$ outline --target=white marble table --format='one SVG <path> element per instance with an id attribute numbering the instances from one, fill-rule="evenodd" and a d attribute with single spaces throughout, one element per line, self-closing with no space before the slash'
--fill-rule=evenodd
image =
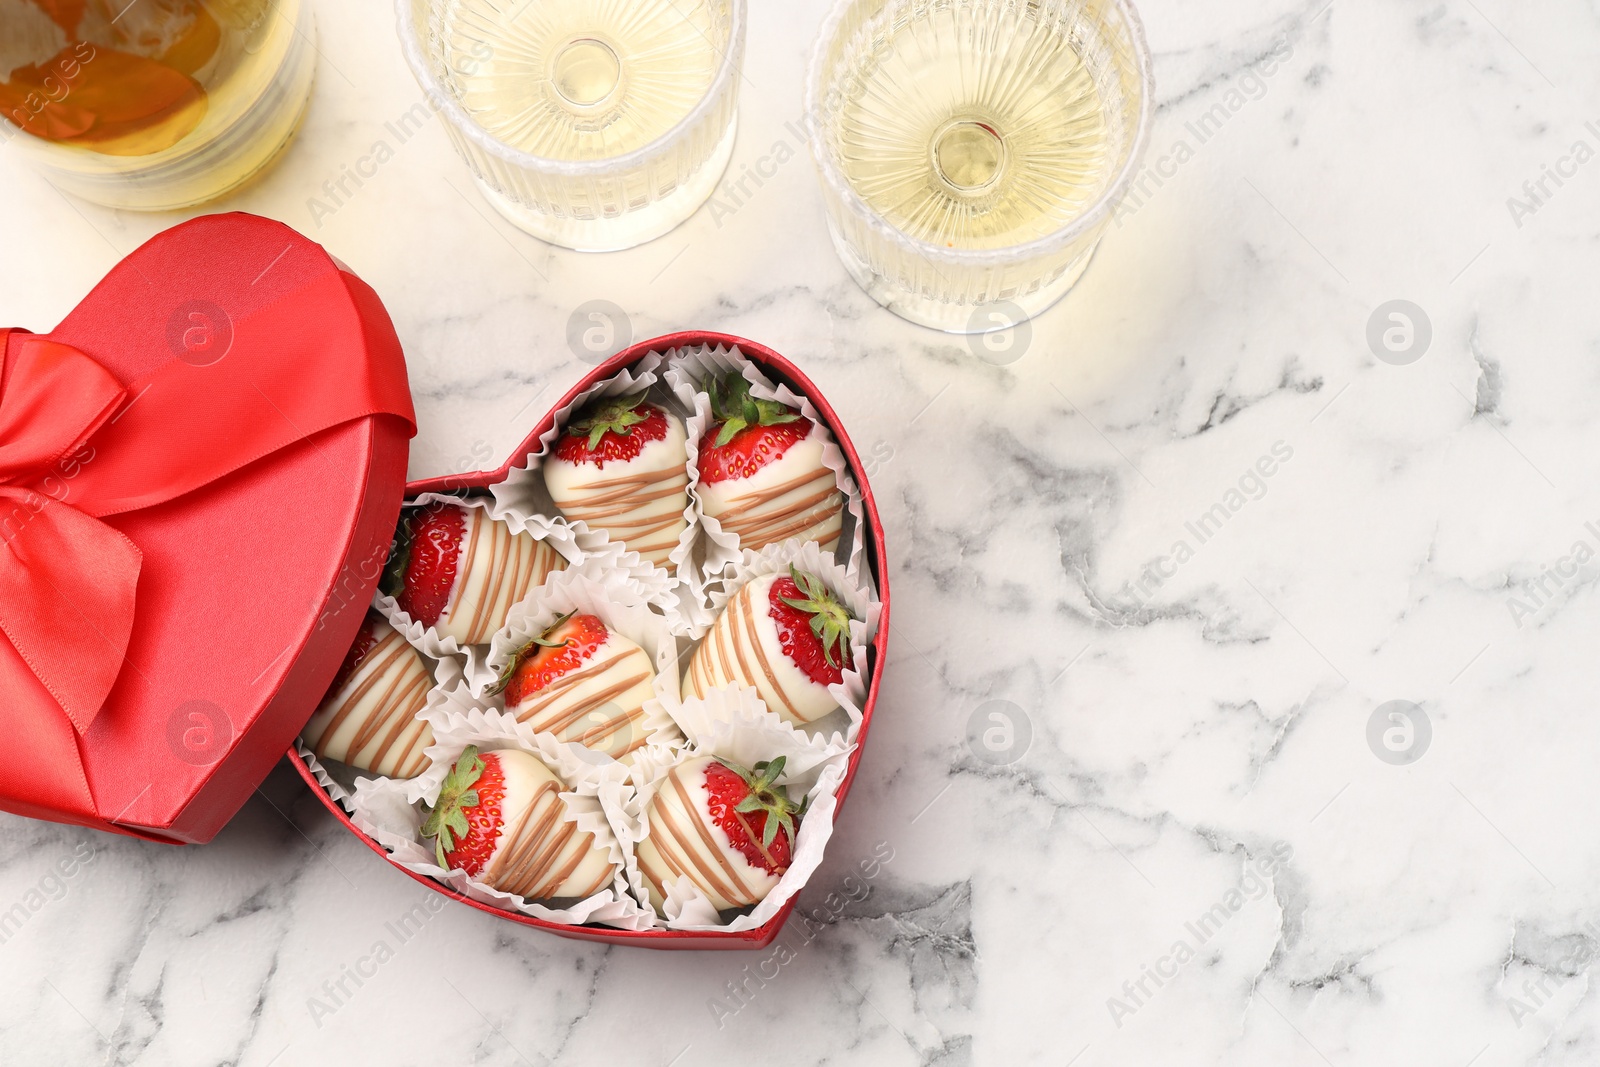
<path id="1" fill-rule="evenodd" d="M 846 822 L 802 904 L 819 921 L 786 929 L 783 966 L 762 955 L 653 953 L 572 943 L 450 906 L 402 942 L 391 929 L 425 894 L 350 838 L 283 766 L 212 845 L 177 850 L 3 816 L 0 910 L 28 901 L 29 919 L 0 944 L 0 1062 L 83 1064 L 734 1064 L 760 1053 L 779 1063 L 1414 1065 L 1593 1064 L 1600 1030 L 1589 960 L 1600 947 L 1594 553 L 1600 549 L 1598 267 L 1600 14 L 1581 0 L 1144 2 L 1160 88 L 1147 194 L 1112 232 L 1082 284 L 1034 325 L 1031 346 L 1011 362 L 893 318 L 852 286 L 827 243 L 813 170 L 795 138 L 802 68 L 823 4 L 755 1 L 735 173 L 786 144 L 797 156 L 734 212 L 702 213 L 654 244 L 597 259 L 544 247 L 488 213 L 435 123 L 404 144 L 350 200 L 315 222 L 309 202 L 420 96 L 397 51 L 388 2 L 318 3 L 323 57 L 312 111 L 297 144 L 265 181 L 220 205 L 279 217 L 323 242 L 383 295 L 407 348 L 421 426 L 411 465 L 416 477 L 492 465 L 583 366 L 565 342 L 569 315 L 592 298 L 622 305 L 638 338 L 692 325 L 749 335 L 790 355 L 825 389 L 866 455 L 888 529 L 897 612 L 882 700 Z M 0 150 L 0 322 L 48 330 L 121 254 L 173 221 L 73 204 Z M 1367 340 L 1373 313 L 1393 299 L 1422 308 L 1432 339 L 1410 362 Z M 1011 752 L 968 743 L 998 707 L 1014 721 Z M 382 940 L 392 949 L 373 977 L 336 987 Z M 866 884 L 846 877 L 875 852 L 893 855 Z M 93 857 L 60 882 L 48 872 L 75 851 Z"/>

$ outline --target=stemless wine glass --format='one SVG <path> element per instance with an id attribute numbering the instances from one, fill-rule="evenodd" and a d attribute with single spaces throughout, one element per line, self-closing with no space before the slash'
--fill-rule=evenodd
<path id="1" fill-rule="evenodd" d="M 433 106 L 447 117 L 446 129 L 487 200 L 512 223 L 546 241 L 585 252 L 628 248 L 662 235 L 684 221 L 711 195 L 732 154 L 737 120 L 737 92 L 744 41 L 745 0 L 396 0 L 404 54 Z"/>
<path id="2" fill-rule="evenodd" d="M 841 0 L 825 22 L 808 71 L 806 104 L 832 239 L 848 271 L 875 300 L 910 321 L 956 333 L 979 333 L 1014 325 L 1056 302 L 1082 274 L 1113 211 L 1128 187 L 1145 141 L 1152 111 L 1151 61 L 1138 16 L 1127 0 Z"/>
<path id="3" fill-rule="evenodd" d="M 306 110 L 315 71 L 312 12 L 300 0 L 78 0 L 10 0 L 0 23 L 0 140 L 23 154 L 58 188 L 111 207 L 147 210 L 178 209 L 213 199 L 240 187 L 271 164 L 294 137 Z"/>

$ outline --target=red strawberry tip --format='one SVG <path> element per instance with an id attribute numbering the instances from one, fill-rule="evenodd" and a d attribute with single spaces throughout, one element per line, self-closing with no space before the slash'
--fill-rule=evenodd
<path id="1" fill-rule="evenodd" d="M 751 426 L 770 426 L 791 423 L 803 417 L 779 401 L 756 399 L 750 394 L 750 382 L 737 370 L 720 376 L 708 375 L 701 385 L 710 398 L 712 418 L 721 426 L 713 446 L 720 447 L 727 445 L 739 432 Z"/>
<path id="2" fill-rule="evenodd" d="M 645 407 L 646 391 L 636 393 L 602 398 L 589 404 L 580 413 L 580 417 L 566 426 L 566 433 L 570 436 L 587 438 L 587 449 L 595 451 L 608 431 L 622 437 L 628 436 L 632 427 L 649 419 L 649 411 L 640 412 L 641 405 Z"/>
<path id="3" fill-rule="evenodd" d="M 525 658 L 540 647 L 557 648 L 576 644 L 575 638 L 569 637 L 553 641 L 549 636 L 577 614 L 577 609 L 572 609 L 556 618 L 552 623 L 513 652 L 507 664 L 502 670 L 497 681 L 490 691 L 490 695 L 499 694 L 505 690 Z"/>
<path id="4" fill-rule="evenodd" d="M 437 860 L 440 867 L 448 868 L 446 853 L 453 850 L 457 841 L 466 836 L 471 829 L 464 810 L 480 803 L 477 791 L 473 787 L 486 770 L 486 765 L 478 753 L 476 746 L 468 745 L 455 762 L 443 783 L 437 802 L 430 808 L 421 830 L 422 837 L 435 839 Z"/>
<path id="5" fill-rule="evenodd" d="M 826 661 L 833 668 L 842 669 L 843 664 L 833 658 L 836 645 L 841 650 L 841 659 L 848 658 L 850 643 L 850 624 L 855 618 L 818 577 L 798 570 L 792 563 L 789 570 L 791 580 L 807 599 L 801 600 L 785 597 L 778 598 L 785 604 L 810 615 L 809 626 L 821 643 Z"/>

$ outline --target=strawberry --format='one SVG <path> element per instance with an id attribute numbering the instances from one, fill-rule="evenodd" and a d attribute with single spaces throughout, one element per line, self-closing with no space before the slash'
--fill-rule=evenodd
<path id="1" fill-rule="evenodd" d="M 564 567 L 566 561 L 547 543 L 527 533 L 513 533 L 508 524 L 490 517 L 487 510 L 437 502 L 403 511 L 380 587 L 410 618 L 463 645 L 485 643 L 503 623 L 512 606 L 542 584 L 551 572 Z"/>
<path id="2" fill-rule="evenodd" d="M 516 652 L 502 683 L 507 709 L 522 705 L 526 697 L 544 689 L 558 678 L 579 668 L 610 637 L 610 632 L 597 616 L 590 614 L 579 615 L 569 612 L 560 616 L 548 627 Z"/>
<path id="3" fill-rule="evenodd" d="M 427 767 L 425 750 L 434 743 L 430 724 L 419 716 L 434 682 L 424 658 L 391 626 L 376 613 L 369 613 L 324 699 L 301 733 L 302 742 L 320 759 L 333 760 L 382 776 L 402 779 L 415 777 Z"/>
<path id="4" fill-rule="evenodd" d="M 808 419 L 778 401 L 753 398 L 748 380 L 737 371 L 707 378 L 702 385 L 710 400 L 711 424 L 700 440 L 697 464 L 700 506 L 703 515 L 717 520 L 723 531 L 739 536 L 739 547 L 757 551 L 769 544 L 794 538 L 819 542 L 827 551 L 836 548 L 841 531 L 844 500 L 834 475 L 822 461 L 826 433 Z"/>
<path id="5" fill-rule="evenodd" d="M 740 684 L 754 687 L 768 708 L 790 723 L 804 724 L 822 717 L 839 707 L 828 687 L 843 680 L 843 672 L 852 665 L 850 625 L 854 617 L 820 579 L 791 565 L 788 575 L 768 574 L 753 579 L 738 590 L 694 652 L 684 682 L 685 696 L 703 697 L 715 688 Z"/>
<path id="6" fill-rule="evenodd" d="M 556 447 L 555 456 L 569 463 L 591 463 L 603 469 L 607 462 L 621 463 L 637 459 L 647 443 L 667 439 L 671 416 L 660 406 L 646 402 L 644 393 L 630 395 L 603 398 L 590 404 L 567 426 Z"/>
<path id="7" fill-rule="evenodd" d="M 756 763 L 752 771 L 717 757 L 695 757 L 671 769 L 661 783 L 646 809 L 647 834 L 635 851 L 652 905 L 661 913 L 670 885 L 684 875 L 720 911 L 749 906 L 764 898 L 791 864 L 796 833 L 806 805 L 795 805 L 777 785 L 786 757 Z"/>
<path id="8" fill-rule="evenodd" d="M 443 781 L 437 802 L 429 808 L 420 835 L 434 841 L 435 855 L 440 867 L 462 871 L 492 888 L 532 899 L 585 898 L 611 885 L 618 869 L 590 832 L 578 830 L 559 780 L 540 761 L 522 750 L 510 749 L 479 753 L 475 746 L 466 746 Z"/>
<path id="9" fill-rule="evenodd" d="M 422 826 L 422 836 L 435 838 L 435 853 L 440 867 L 462 870 L 473 876 L 479 875 L 489 863 L 498 844 L 504 825 L 503 808 L 506 792 L 504 765 L 501 756 L 491 753 L 488 758 L 479 758 L 475 746 L 467 746 L 445 777 L 438 800 Z"/>
<path id="10" fill-rule="evenodd" d="M 756 399 L 751 394 L 749 381 L 741 373 L 733 372 L 720 377 L 709 376 L 702 385 L 710 400 L 712 422 L 699 444 L 698 473 L 702 483 L 749 477 L 784 454 L 794 444 L 808 437 L 813 425 L 810 420 L 777 401 Z"/>
<path id="11" fill-rule="evenodd" d="M 768 593 L 769 613 L 777 630 L 780 646 L 788 657 L 818 684 L 827 685 L 842 682 L 842 668 L 850 659 L 849 625 L 853 618 L 818 578 L 791 565 L 789 575 L 773 582 Z"/>
<path id="12" fill-rule="evenodd" d="M 543 466 L 547 488 L 562 515 L 601 531 L 657 566 L 665 566 L 686 525 L 684 513 L 688 505 L 686 437 L 679 417 L 646 400 L 643 392 L 626 396 L 600 398 L 584 407 L 566 426 Z"/>
<path id="13" fill-rule="evenodd" d="M 635 642 L 609 629 L 598 616 L 568 612 L 516 652 L 502 674 L 501 686 L 507 711 L 539 733 L 550 733 L 562 742 L 573 742 L 627 763 L 645 743 L 643 702 L 653 696 L 654 669 L 648 655 Z"/>
<path id="14" fill-rule="evenodd" d="M 456 583 L 461 544 L 465 536 L 467 524 L 466 508 L 437 502 L 427 506 L 402 512 L 383 578 L 383 591 L 396 599 L 401 610 L 426 626 L 434 626 L 445 611 Z"/>
<path id="15" fill-rule="evenodd" d="M 752 772 L 730 763 L 715 759 L 705 767 L 705 783 L 709 799 L 708 813 L 712 821 L 727 834 L 730 842 L 750 863 L 780 877 L 791 863 L 795 821 L 804 812 L 775 790 L 776 779 L 781 775 L 786 756 L 770 761 L 757 762 Z"/>

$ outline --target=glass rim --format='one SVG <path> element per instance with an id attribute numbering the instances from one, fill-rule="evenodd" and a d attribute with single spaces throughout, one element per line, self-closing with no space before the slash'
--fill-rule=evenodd
<path id="1" fill-rule="evenodd" d="M 732 9 L 727 46 L 721 50 L 721 62 L 703 97 L 679 121 L 655 139 L 624 154 L 591 160 L 563 160 L 533 154 L 507 144 L 478 124 L 455 97 L 443 88 L 425 60 L 412 10 L 413 0 L 394 0 L 403 55 L 432 107 L 445 114 L 452 126 L 485 152 L 521 168 L 564 177 L 592 177 L 635 168 L 674 149 L 713 107 L 738 72 L 738 59 L 743 47 L 746 0 L 728 0 Z"/>
<path id="2" fill-rule="evenodd" d="M 919 257 L 965 266 L 990 265 L 1049 254 L 1064 248 L 1101 223 L 1132 182 L 1150 135 L 1154 108 L 1152 59 L 1142 21 L 1131 0 L 1109 0 L 1109 6 L 1117 11 L 1127 23 L 1142 93 L 1131 146 L 1116 175 L 1087 207 L 1060 229 L 1023 243 L 988 249 L 951 249 L 910 236 L 872 209 L 849 183 L 824 142 L 821 97 L 826 54 L 847 12 L 866 0 L 837 0 L 822 25 L 807 70 L 805 89 L 806 120 L 815 127 L 811 143 L 812 154 L 825 184 L 849 209 L 854 216 L 880 237 Z"/>

